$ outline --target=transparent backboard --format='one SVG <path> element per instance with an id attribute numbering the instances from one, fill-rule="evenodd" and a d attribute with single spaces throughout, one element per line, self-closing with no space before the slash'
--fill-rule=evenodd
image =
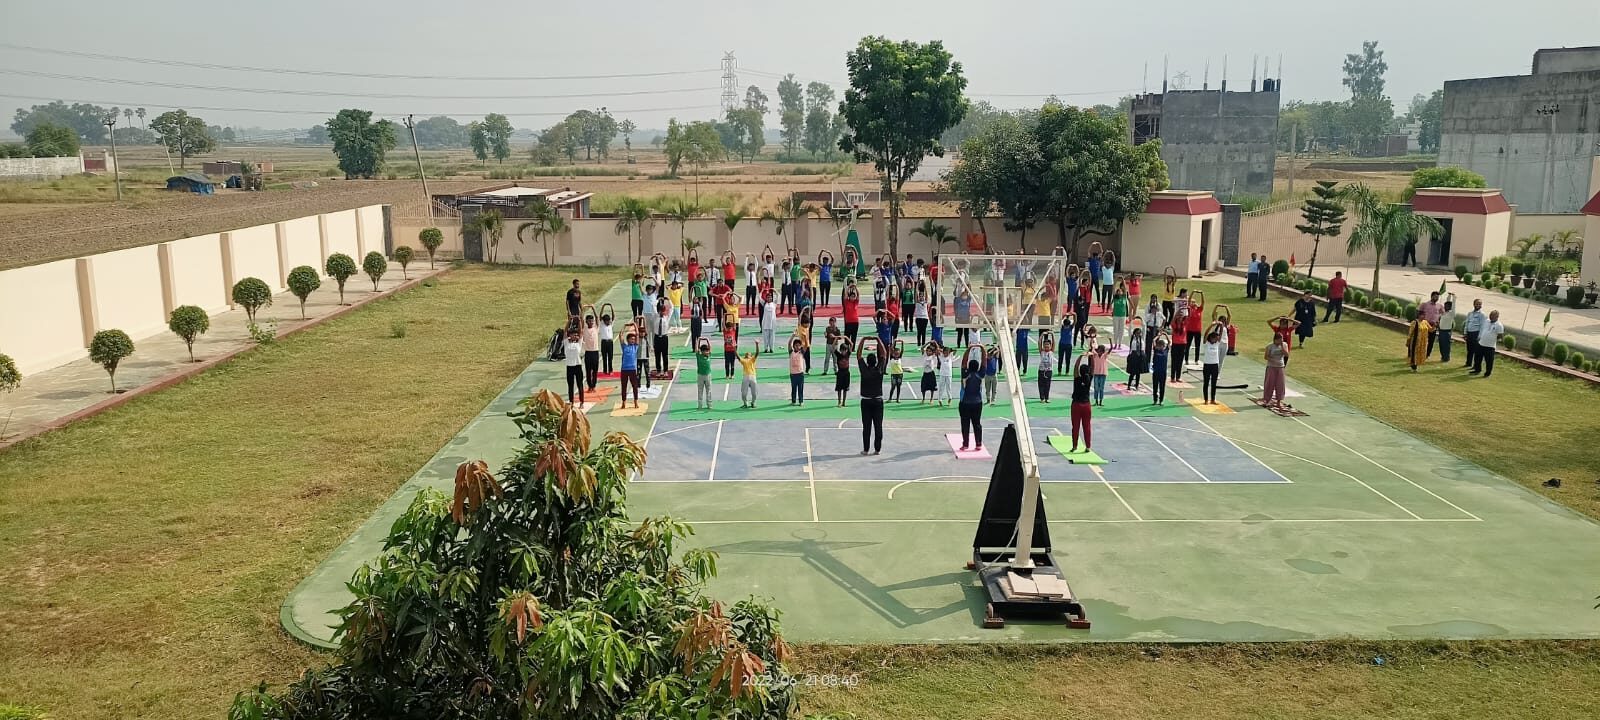
<path id="1" fill-rule="evenodd" d="M 1061 313 L 1071 309 L 1070 299 L 1065 297 L 1068 264 L 1064 255 L 996 255 L 946 254 L 939 256 L 937 287 L 943 316 L 941 322 L 944 327 L 996 329 L 1002 316 L 1010 329 L 1054 329 L 1059 327 Z"/>

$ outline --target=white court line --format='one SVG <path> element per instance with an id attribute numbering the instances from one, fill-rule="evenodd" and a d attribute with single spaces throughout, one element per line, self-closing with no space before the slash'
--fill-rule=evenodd
<path id="1" fill-rule="evenodd" d="M 1357 523 L 1455 523 L 1476 522 L 1467 518 L 1414 518 L 1292 519 L 1264 519 L 1254 520 L 1232 519 L 1084 519 L 1048 520 L 1050 524 L 1212 524 L 1231 524 L 1238 525 L 1261 524 L 1334 524 Z M 799 524 L 895 524 L 918 523 L 947 523 L 972 524 L 974 519 L 896 518 L 892 519 L 785 520 L 706 520 L 684 521 L 690 525 L 772 524 L 776 525 Z"/>
<path id="2" fill-rule="evenodd" d="M 677 428 L 665 431 L 651 435 L 650 437 L 657 437 L 669 435 L 678 432 L 705 426 L 713 424 L 721 421 L 707 421 L 704 422 Z"/>
<path id="3" fill-rule="evenodd" d="M 1089 465 L 1090 469 L 1134 517 L 1138 521 L 1145 521 L 1120 494 L 1116 488 L 1107 481 L 1099 467 L 1094 465 Z"/>
<path id="4" fill-rule="evenodd" d="M 1185 466 L 1206 482 L 1211 482 L 1210 479 L 1179 455 L 1147 429 L 1139 422 L 1131 418 L 1122 418 L 1132 423 L 1164 449 L 1177 459 Z"/>
<path id="5" fill-rule="evenodd" d="M 1349 446 L 1335 439 L 1295 416 L 1296 421 L 1332 442 L 1372 464 L 1398 477 L 1474 520 L 1481 520 L 1477 516 L 1469 512 L 1404 476 Z"/>
<path id="6" fill-rule="evenodd" d="M 1422 520 L 1422 518 L 1355 476 L 1322 463 L 1275 449 L 1267 446 L 1240 440 L 1239 442 L 1274 452 L 1278 452 L 1285 455 L 1322 468 L 1346 477 L 1361 485 L 1402 510 L 1416 519 Z M 1191 428 L 1152 422 L 1151 424 L 1208 435 L 1212 434 Z"/>
<path id="7" fill-rule="evenodd" d="M 650 439 L 654 434 L 655 428 L 663 412 L 672 387 L 681 369 L 682 359 L 676 361 L 673 367 L 673 378 L 669 381 L 667 386 L 659 395 L 657 401 L 657 412 L 644 441 L 641 445 L 641 449 L 647 450 Z M 648 368 L 640 372 L 649 373 Z"/>
<path id="8" fill-rule="evenodd" d="M 731 381 L 725 384 L 724 396 L 723 399 L 725 402 L 729 400 L 729 395 L 731 391 L 732 383 Z"/>
<path id="9" fill-rule="evenodd" d="M 809 478 L 809 489 L 812 513 L 813 517 L 811 521 L 815 522 L 819 520 L 818 507 L 816 492 L 815 471 L 813 465 L 810 432 L 808 427 L 805 431 L 805 443 L 807 458 L 806 471 Z"/>
<path id="10" fill-rule="evenodd" d="M 989 479 L 980 476 L 958 475 L 951 476 L 933 476 L 902 481 L 893 486 L 888 492 L 887 497 L 892 500 L 896 491 L 901 487 L 909 484 L 921 482 L 944 482 L 967 483 L 988 483 Z"/>
<path id="11" fill-rule="evenodd" d="M 717 423 L 717 430 L 711 455 L 710 469 L 706 482 L 713 482 L 719 450 L 724 421 L 720 420 Z"/>
<path id="12" fill-rule="evenodd" d="M 1194 417 L 1193 419 L 1208 430 L 1213 434 L 1227 441 L 1242 453 L 1249 457 L 1263 467 L 1274 473 L 1279 479 L 1286 483 L 1292 483 L 1293 481 L 1284 476 L 1273 468 L 1262 462 L 1248 451 L 1244 451 L 1233 439 L 1223 435 L 1198 417 Z"/>

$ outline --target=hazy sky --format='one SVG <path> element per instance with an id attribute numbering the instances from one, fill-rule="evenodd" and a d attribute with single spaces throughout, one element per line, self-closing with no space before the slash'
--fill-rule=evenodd
<path id="1" fill-rule="evenodd" d="M 663 127 L 669 117 L 704 118 L 718 114 L 721 54 L 736 53 L 740 87 L 759 84 L 776 103 L 776 74 L 792 72 L 804 80 L 844 82 L 843 56 L 864 34 L 922 41 L 940 38 L 964 67 L 971 96 L 1004 107 L 1029 106 L 1053 92 L 1078 105 L 1112 101 L 1146 86 L 1159 90 L 1163 55 L 1198 88 L 1208 58 L 1213 88 L 1227 54 L 1231 88 L 1248 87 L 1252 54 L 1268 58 L 1275 76 L 1281 54 L 1286 99 L 1342 99 L 1341 59 L 1365 40 L 1378 40 L 1389 66 L 1387 91 L 1402 112 L 1413 94 L 1438 88 L 1446 79 L 1526 74 L 1536 48 L 1600 44 L 1600 3 L 1595 0 L 1524 0 L 1511 4 L 1481 0 L 1395 0 L 1310 4 L 1261 0 L 1100 2 L 875 1 L 510 3 L 279 1 L 270 3 L 141 1 L 74 5 L 84 11 L 67 18 L 59 2 L 5 0 L 0 6 L 0 44 L 226 66 L 212 69 L 57 55 L 0 47 L 0 109 L 8 125 L 14 109 L 53 99 L 148 107 L 152 116 L 169 107 L 186 107 L 212 124 L 277 128 L 310 126 L 344 107 L 369 108 L 384 116 L 448 114 L 464 121 L 493 111 L 507 114 L 518 128 L 542 128 L 575 108 L 604 106 L 644 127 Z M 236 66 L 361 74 L 518 77 L 514 80 L 391 79 L 245 71 Z M 634 74 L 618 78 L 542 80 L 531 77 Z M 22 74 L 18 71 L 106 79 L 102 82 Z M 172 88 L 147 82 L 235 89 Z"/>

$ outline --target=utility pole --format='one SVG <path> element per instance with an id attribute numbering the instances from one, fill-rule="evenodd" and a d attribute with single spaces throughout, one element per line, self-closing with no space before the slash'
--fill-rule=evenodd
<path id="1" fill-rule="evenodd" d="M 112 149 L 112 160 L 110 169 L 113 177 L 116 201 L 120 202 L 122 198 L 122 192 L 120 182 L 120 168 L 114 134 L 117 116 L 113 113 L 103 120 L 102 124 L 107 127 Z"/>
<path id="2" fill-rule="evenodd" d="M 1547 138 L 1547 151 L 1545 180 L 1543 191 L 1543 209 L 1545 213 L 1555 213 L 1554 192 L 1554 177 L 1555 155 L 1554 140 L 1556 115 L 1561 111 L 1558 103 L 1549 102 L 1536 109 L 1536 113 L 1547 117 L 1549 121 L 1549 128 Z"/>
<path id="3" fill-rule="evenodd" d="M 1291 131 L 1289 147 L 1289 163 L 1287 189 L 1287 193 L 1290 199 L 1293 199 L 1294 195 L 1295 165 L 1295 158 L 1297 147 L 1297 135 L 1298 123 L 1291 123 Z"/>
<path id="4" fill-rule="evenodd" d="M 414 151 L 414 155 L 422 185 L 430 223 L 433 217 L 431 195 L 428 190 L 424 171 L 420 156 L 420 152 L 416 136 L 413 115 L 409 114 L 404 118 L 404 123 L 410 132 Z"/>

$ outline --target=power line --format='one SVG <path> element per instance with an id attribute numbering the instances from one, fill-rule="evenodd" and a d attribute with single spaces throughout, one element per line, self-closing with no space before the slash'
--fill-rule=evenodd
<path id="1" fill-rule="evenodd" d="M 85 76 L 27 70 L 0 68 L 0 73 L 76 81 L 196 90 L 231 92 L 244 92 L 254 94 L 277 94 L 324 97 L 353 97 L 387 99 L 476 100 L 531 100 L 614 97 L 700 92 L 719 89 L 715 87 L 684 88 L 661 90 L 622 91 L 541 95 L 428 95 L 342 92 L 307 90 L 288 90 L 207 85 Z"/>
<path id="2" fill-rule="evenodd" d="M 963 94 L 969 97 L 989 97 L 1004 98 L 1008 97 L 1023 98 L 1043 98 L 1052 96 L 1061 97 L 1090 96 L 1105 96 L 1132 93 L 1135 89 L 1062 92 L 1057 91 L 1045 92 L 986 93 L 978 93 L 968 92 Z M 788 75 L 747 68 L 740 68 L 744 72 L 750 74 L 773 79 L 783 79 Z M 848 86 L 848 82 L 818 80 L 799 76 L 795 76 L 796 81 L 811 82 L 816 82 L 837 88 Z"/>
<path id="3" fill-rule="evenodd" d="M 118 101 L 108 101 L 101 99 L 82 99 L 0 94 L 0 98 L 37 101 L 56 101 L 127 107 L 144 106 L 154 108 L 283 114 L 292 115 L 335 115 L 339 110 L 226 107 L 188 104 L 180 105 Z M 619 109 L 609 110 L 614 114 L 715 110 L 717 105 Z M 546 112 L 499 113 L 508 117 L 563 117 L 570 115 L 571 111 Z M 413 114 L 431 116 L 475 116 L 483 114 L 478 112 L 416 112 Z M 407 112 L 375 112 L 374 115 L 399 117 Z"/>
<path id="4" fill-rule="evenodd" d="M 311 70 L 228 65 L 127 56 L 0 43 L 0 48 L 28 52 L 114 61 L 204 69 L 282 74 L 379 79 L 435 80 L 446 81 L 534 81 L 614 79 L 677 76 L 720 72 L 720 68 L 631 73 L 579 75 L 524 76 L 422 75 L 348 72 L 324 70 Z"/>

